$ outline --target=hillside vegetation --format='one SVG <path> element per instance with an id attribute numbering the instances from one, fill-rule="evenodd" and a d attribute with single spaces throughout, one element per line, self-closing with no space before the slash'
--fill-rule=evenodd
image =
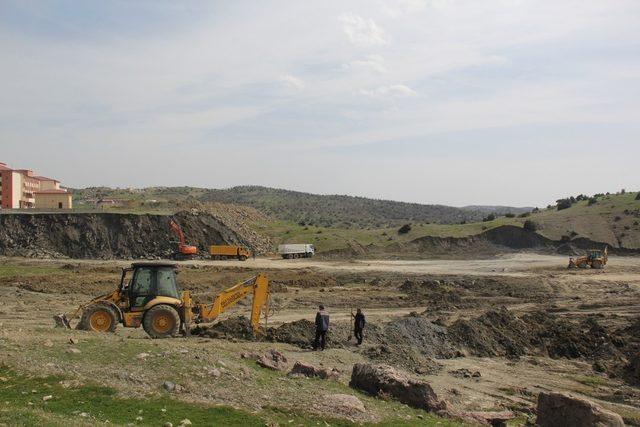
<path id="1" fill-rule="evenodd" d="M 207 189 L 188 187 L 154 187 L 137 190 L 112 189 L 103 187 L 73 190 L 77 208 L 87 206 L 87 200 L 118 199 L 126 210 L 157 211 L 170 210 L 176 207 L 195 207 L 199 203 L 217 203 L 232 204 L 251 207 L 277 220 L 294 222 L 303 225 L 343 228 L 357 228 L 397 226 L 407 222 L 452 224 L 482 220 L 489 213 L 521 212 L 530 208 L 519 208 L 482 206 L 478 208 L 459 208 L 441 205 L 428 205 L 341 195 L 319 195 L 301 192 L 255 186 L 243 186 L 227 189 Z"/>
<path id="2" fill-rule="evenodd" d="M 640 203 L 635 192 L 604 195 L 593 197 L 580 196 L 561 203 L 560 211 L 557 204 L 530 213 L 516 208 L 476 206 L 477 211 L 434 205 L 422 205 L 345 196 L 325 196 L 259 187 L 237 187 L 226 190 L 213 190 L 184 187 L 165 188 L 157 187 L 134 191 L 97 188 L 74 190 L 75 206 L 83 206 L 82 201 L 99 198 L 115 198 L 126 201 L 122 206 L 104 209 L 109 211 L 169 213 L 190 208 L 206 209 L 226 223 L 234 222 L 253 232 L 270 238 L 273 245 L 280 243 L 306 242 L 315 244 L 319 251 L 323 251 L 372 245 L 380 247 L 404 244 L 424 236 L 447 237 L 464 237 L 478 234 L 502 225 L 531 226 L 541 235 L 554 240 L 571 240 L 583 237 L 621 248 L 640 249 Z M 397 232 L 403 224 L 411 224 L 407 233 Z M 432 220 L 439 215 L 443 215 L 440 220 Z M 500 211 L 509 213 L 500 216 Z"/>

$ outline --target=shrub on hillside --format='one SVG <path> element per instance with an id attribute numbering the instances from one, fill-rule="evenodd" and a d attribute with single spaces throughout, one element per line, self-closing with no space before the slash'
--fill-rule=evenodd
<path id="1" fill-rule="evenodd" d="M 635 198 L 635 200 L 640 200 L 640 192 L 638 192 Z"/>
<path id="2" fill-rule="evenodd" d="M 561 199 L 557 201 L 557 209 L 558 211 L 570 208 L 572 205 L 573 204 L 571 198 L 566 198 L 568 199 Z"/>
<path id="3" fill-rule="evenodd" d="M 398 231 L 399 234 L 405 234 L 411 231 L 411 224 L 405 224 L 399 228 Z"/>
<path id="4" fill-rule="evenodd" d="M 529 212 L 525 212 L 519 215 L 520 218 L 525 218 L 530 216 L 530 213 Z"/>
<path id="5" fill-rule="evenodd" d="M 483 219 L 483 222 L 487 222 L 495 220 L 496 218 L 495 214 L 492 213 Z"/>
<path id="6" fill-rule="evenodd" d="M 534 232 L 538 230 L 538 224 L 531 220 L 526 220 L 523 225 L 523 228 L 526 230 Z"/>
<path id="7" fill-rule="evenodd" d="M 508 212 L 510 213 L 506 213 L 505 216 L 505 217 L 510 218 L 514 218 L 516 215 L 514 213 Z"/>
<path id="8" fill-rule="evenodd" d="M 598 199 L 594 197 L 590 197 L 592 198 L 589 198 L 588 202 L 588 206 L 591 206 L 597 203 Z"/>

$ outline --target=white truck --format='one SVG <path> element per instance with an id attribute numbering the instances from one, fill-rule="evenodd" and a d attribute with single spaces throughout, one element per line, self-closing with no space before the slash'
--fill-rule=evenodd
<path id="1" fill-rule="evenodd" d="M 284 244 L 278 246 L 278 252 L 282 257 L 284 259 L 309 258 L 313 256 L 315 252 L 315 247 L 311 244 Z"/>

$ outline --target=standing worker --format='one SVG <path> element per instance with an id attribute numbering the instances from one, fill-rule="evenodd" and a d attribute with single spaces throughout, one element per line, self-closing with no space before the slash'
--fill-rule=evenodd
<path id="1" fill-rule="evenodd" d="M 354 320 L 354 335 L 357 340 L 357 345 L 361 345 L 363 340 L 363 330 L 366 322 L 365 317 L 360 308 L 358 308 L 356 314 L 352 316 Z"/>
<path id="2" fill-rule="evenodd" d="M 326 345 L 326 335 L 329 328 L 329 314 L 325 311 L 325 307 L 323 305 L 319 305 L 319 310 L 316 315 L 315 322 L 316 328 L 315 339 L 313 349 L 315 351 L 320 347 L 321 350 L 324 350 Z"/>

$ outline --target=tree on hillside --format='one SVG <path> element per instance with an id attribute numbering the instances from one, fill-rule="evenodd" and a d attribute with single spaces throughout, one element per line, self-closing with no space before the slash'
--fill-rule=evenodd
<path id="1" fill-rule="evenodd" d="M 571 207 L 573 203 L 571 199 L 575 200 L 576 199 L 572 197 L 572 198 L 561 199 L 557 200 L 557 210 L 559 211 L 565 209 L 567 209 Z"/>
<path id="2" fill-rule="evenodd" d="M 526 220 L 524 223 L 523 228 L 526 230 L 534 232 L 538 230 L 538 224 L 531 220 Z"/>
<path id="3" fill-rule="evenodd" d="M 635 198 L 635 200 L 640 200 L 640 192 L 638 192 Z"/>
<path id="4" fill-rule="evenodd" d="M 496 218 L 495 214 L 492 213 L 483 219 L 484 222 L 487 222 L 495 220 Z"/>
<path id="5" fill-rule="evenodd" d="M 405 224 L 399 228 L 398 231 L 399 234 L 405 234 L 411 231 L 411 224 Z"/>

